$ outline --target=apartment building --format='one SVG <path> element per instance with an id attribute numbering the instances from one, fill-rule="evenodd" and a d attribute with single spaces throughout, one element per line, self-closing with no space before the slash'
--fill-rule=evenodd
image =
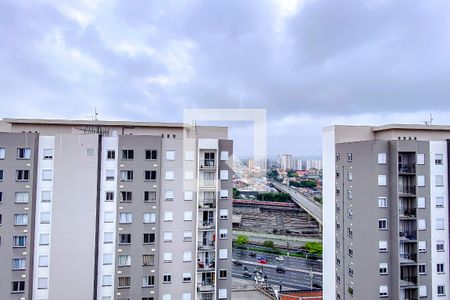
<path id="1" fill-rule="evenodd" d="M 16 119 L 4 119 L 0 124 L 0 268 L 0 299 L 70 299 L 129 300 L 172 299 L 192 300 L 231 299 L 231 258 L 232 166 L 233 142 L 229 140 L 226 127 L 203 126 L 169 123 Z"/>
<path id="2" fill-rule="evenodd" d="M 450 126 L 412 125 L 394 125 L 381 126 L 333 126 L 324 129 L 323 151 L 324 175 L 324 299 L 393 299 L 450 299 L 449 230 L 449 182 Z"/>

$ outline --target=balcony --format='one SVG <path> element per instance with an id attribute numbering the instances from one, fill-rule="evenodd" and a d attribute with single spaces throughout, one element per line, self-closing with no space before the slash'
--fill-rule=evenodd
<path id="1" fill-rule="evenodd" d="M 417 240 L 415 232 L 405 231 L 400 231 L 399 234 L 400 240 L 403 241 L 415 241 Z"/>
<path id="2" fill-rule="evenodd" d="M 400 287 L 404 287 L 402 288 L 408 287 L 412 287 L 417 286 L 417 276 L 401 276 L 400 281 Z"/>
<path id="3" fill-rule="evenodd" d="M 198 299 L 201 300 L 213 300 L 214 298 L 214 294 L 212 293 L 202 293 L 204 294 L 200 294 Z"/>
<path id="4" fill-rule="evenodd" d="M 203 261 L 199 260 L 197 264 L 198 264 L 198 270 L 201 271 L 213 271 L 215 268 L 215 264 L 214 260 L 208 261 Z"/>
<path id="5" fill-rule="evenodd" d="M 399 194 L 404 195 L 416 195 L 416 186 L 399 186 L 398 191 Z"/>
<path id="6" fill-rule="evenodd" d="M 212 179 L 200 179 L 199 182 L 199 187 L 205 189 L 215 189 L 216 185 L 216 180 Z"/>
<path id="7" fill-rule="evenodd" d="M 202 292 L 207 292 L 214 291 L 214 282 L 211 280 L 207 281 L 202 281 L 197 284 L 197 291 Z"/>
<path id="8" fill-rule="evenodd" d="M 403 264 L 413 264 L 417 263 L 417 254 L 415 253 L 400 253 L 400 263 Z"/>
<path id="9" fill-rule="evenodd" d="M 211 240 L 206 240 L 198 242 L 198 250 L 208 250 L 215 249 L 215 241 Z"/>
<path id="10" fill-rule="evenodd" d="M 215 225 L 215 220 L 201 220 L 199 223 L 198 228 L 201 230 L 215 229 L 216 223 Z"/>
<path id="11" fill-rule="evenodd" d="M 215 209 L 216 207 L 216 203 L 215 198 L 202 198 L 204 199 L 200 199 L 199 206 L 200 209 Z"/>
<path id="12" fill-rule="evenodd" d="M 399 166 L 398 170 L 400 175 L 414 175 L 416 173 L 415 170 L 415 164 L 399 164 Z"/>
<path id="13" fill-rule="evenodd" d="M 200 169 L 205 170 L 214 170 L 216 168 L 216 164 L 214 159 L 201 159 L 199 162 Z"/>
<path id="14" fill-rule="evenodd" d="M 415 219 L 416 217 L 416 209 L 414 208 L 408 208 L 406 209 L 403 208 L 399 209 L 399 218 L 402 219 Z"/>

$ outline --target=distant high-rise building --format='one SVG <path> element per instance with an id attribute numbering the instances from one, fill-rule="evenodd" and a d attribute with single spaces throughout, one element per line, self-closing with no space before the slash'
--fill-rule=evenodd
<path id="1" fill-rule="evenodd" d="M 449 233 L 449 190 L 450 126 L 414 125 L 387 125 L 374 127 L 366 126 L 332 126 L 324 129 L 323 151 L 324 169 L 323 187 L 324 207 L 324 299 L 363 299 L 367 300 L 390 299 L 449 299 L 450 290 Z"/>
<path id="2" fill-rule="evenodd" d="M 312 167 L 312 161 L 311 160 L 307 160 L 306 163 L 306 170 L 310 170 Z"/>
<path id="3" fill-rule="evenodd" d="M 287 170 L 292 169 L 292 156 L 289 154 L 281 154 L 280 159 L 280 168 L 284 170 Z"/>
<path id="4" fill-rule="evenodd" d="M 302 161 L 301 159 L 297 159 L 295 160 L 294 161 L 294 169 L 297 170 L 303 170 Z"/>
<path id="5" fill-rule="evenodd" d="M 253 159 L 248 159 L 247 162 L 248 171 L 249 170 L 251 171 L 254 170 L 254 161 Z"/>
<path id="6" fill-rule="evenodd" d="M 183 124 L 103 121 L 41 120 L 4 119 L 0 126 L 0 299 L 62 299 L 66 300 L 85 299 L 112 300 L 231 299 L 231 266 L 232 162 L 233 144 L 225 127 L 194 127 Z"/>

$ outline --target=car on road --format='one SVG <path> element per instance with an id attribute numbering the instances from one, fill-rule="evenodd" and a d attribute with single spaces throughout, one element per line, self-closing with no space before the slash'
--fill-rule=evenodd
<path id="1" fill-rule="evenodd" d="M 282 256 L 278 256 L 274 258 L 278 261 L 284 261 L 284 257 Z"/>
<path id="2" fill-rule="evenodd" d="M 250 272 L 246 271 L 244 271 L 243 274 L 244 277 L 247 278 L 251 278 L 252 276 Z"/>
<path id="3" fill-rule="evenodd" d="M 237 266 L 242 266 L 242 262 L 238 261 L 233 261 L 233 264 Z"/>
<path id="4" fill-rule="evenodd" d="M 260 259 L 257 261 L 261 264 L 266 264 L 269 262 L 265 259 Z"/>
<path id="5" fill-rule="evenodd" d="M 279 273 L 280 273 L 284 274 L 286 271 L 283 267 L 279 266 L 276 267 L 276 272 Z"/>
<path id="6" fill-rule="evenodd" d="M 256 253 L 252 252 L 250 252 L 249 255 L 251 257 L 256 257 Z"/>

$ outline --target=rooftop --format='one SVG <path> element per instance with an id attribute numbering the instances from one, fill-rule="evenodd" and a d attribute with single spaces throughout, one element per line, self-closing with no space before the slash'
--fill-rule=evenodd
<path id="1" fill-rule="evenodd" d="M 180 123 L 158 122 L 144 122 L 122 121 L 116 121 L 94 120 L 78 120 L 56 119 L 35 119 L 13 118 L 3 118 L 2 122 L 13 124 L 22 124 L 45 125 L 92 125 L 115 126 L 140 127 L 163 127 L 182 128 L 190 125 L 187 124 Z"/>
<path id="2" fill-rule="evenodd" d="M 372 127 L 372 131 L 376 132 L 390 130 L 439 130 L 450 131 L 450 126 L 448 125 L 435 125 L 415 124 L 386 124 L 388 125 L 376 126 Z"/>

